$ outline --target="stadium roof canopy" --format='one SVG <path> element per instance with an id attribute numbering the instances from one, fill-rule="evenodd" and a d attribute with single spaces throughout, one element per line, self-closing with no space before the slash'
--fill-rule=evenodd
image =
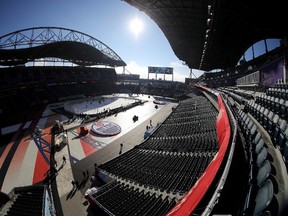
<path id="1" fill-rule="evenodd" d="M 16 31 L 0 37 L 0 65 L 4 66 L 25 64 L 25 63 L 44 58 L 56 58 L 63 59 L 81 66 L 104 65 L 113 67 L 120 66 L 126 66 L 126 63 L 111 49 L 106 45 L 93 37 L 81 32 L 65 28 L 55 27 L 36 27 Z"/>
<path id="2" fill-rule="evenodd" d="M 247 49 L 255 43 L 262 40 L 272 38 L 284 39 L 288 35 L 287 18 L 287 8 L 282 0 L 266 1 L 236 0 L 123 0 L 126 2 L 144 12 L 154 20 L 166 36 L 176 56 L 192 69 L 198 69 L 206 71 L 217 69 L 225 69 L 235 67 Z"/>

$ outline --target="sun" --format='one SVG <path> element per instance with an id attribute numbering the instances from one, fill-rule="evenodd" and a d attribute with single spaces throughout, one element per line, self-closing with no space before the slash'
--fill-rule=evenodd
<path id="1" fill-rule="evenodd" d="M 136 38 L 137 38 L 139 34 L 143 31 L 143 22 L 137 17 L 134 18 L 134 19 L 130 21 L 130 29 L 134 34 Z"/>

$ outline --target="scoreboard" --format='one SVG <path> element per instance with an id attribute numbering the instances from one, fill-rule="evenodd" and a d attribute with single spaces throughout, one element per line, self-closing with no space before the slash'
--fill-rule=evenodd
<path id="1" fill-rule="evenodd" d="M 161 74 L 173 74 L 173 68 L 169 67 L 157 67 L 149 66 L 148 69 L 148 73 Z"/>

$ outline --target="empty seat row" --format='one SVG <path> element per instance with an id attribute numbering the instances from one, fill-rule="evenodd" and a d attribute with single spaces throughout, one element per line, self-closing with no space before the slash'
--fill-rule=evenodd
<path id="1" fill-rule="evenodd" d="M 153 136 L 137 147 L 147 149 L 153 150 L 151 149 L 160 150 L 186 152 L 208 151 L 214 152 L 218 150 L 219 147 L 218 142 L 216 131 L 211 131 L 213 132 L 206 133 L 205 135 L 201 134 L 199 134 L 188 136 L 182 136 L 176 137 L 172 136 L 166 137 L 155 137 Z"/>
<path id="2" fill-rule="evenodd" d="M 249 102 L 246 106 L 245 108 L 263 127 L 269 134 L 273 143 L 275 147 L 279 148 L 287 168 L 288 160 L 288 124 L 287 120 L 282 118 L 278 114 L 268 110 L 268 109 L 258 104 L 253 102 Z M 245 114 L 242 114 L 243 119 L 244 118 Z"/>
<path id="3" fill-rule="evenodd" d="M 242 212 L 241 215 L 262 215 L 262 213 L 266 212 L 268 207 L 272 201 L 274 194 L 274 189 L 273 183 L 269 177 L 270 177 L 272 166 L 270 162 L 267 158 L 268 154 L 268 150 L 260 132 L 257 129 L 256 125 L 248 115 L 248 114 L 239 109 L 238 116 L 238 122 L 240 126 L 242 132 L 245 138 L 246 143 L 246 147 L 248 158 L 248 172 L 249 170 L 247 181 L 246 194 Z"/>
<path id="4" fill-rule="evenodd" d="M 176 191 L 187 192 L 201 175 L 211 161 L 214 157 L 216 153 L 206 152 L 195 152 L 194 154 L 172 153 L 168 153 L 153 151 L 146 151 L 147 150 L 138 149 L 133 149 L 119 157 L 99 166 L 102 169 L 112 174 L 125 179 L 130 179 L 140 184 L 146 185 L 150 185 L 156 188 L 169 191 Z"/>
<path id="5" fill-rule="evenodd" d="M 267 95 L 272 96 L 277 98 L 281 98 L 285 100 L 288 100 L 288 90 L 287 88 L 283 88 L 271 87 L 272 88 L 268 88 L 266 92 Z"/>
<path id="6" fill-rule="evenodd" d="M 255 102 L 261 106 L 270 110 L 279 115 L 283 118 L 287 118 L 288 116 L 288 99 L 279 98 L 272 96 L 268 96 L 264 94 L 261 95 L 256 97 L 256 98 Z M 250 101 L 251 104 L 254 101 Z"/>
<path id="7" fill-rule="evenodd" d="M 117 181 L 112 187 L 107 188 L 104 192 L 98 193 L 98 192 L 92 195 L 92 199 L 96 200 L 95 203 L 99 205 L 112 215 L 165 215 L 176 203 L 176 198 L 172 199 L 167 196 L 159 195 L 154 194 L 156 193 L 147 192 L 143 189 L 136 188 L 132 187 L 125 183 L 121 183 Z"/>

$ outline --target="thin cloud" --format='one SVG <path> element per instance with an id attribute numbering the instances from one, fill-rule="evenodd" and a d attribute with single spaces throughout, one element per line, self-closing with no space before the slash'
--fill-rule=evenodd
<path id="1" fill-rule="evenodd" d="M 131 61 L 129 62 L 128 62 L 126 67 L 125 68 L 125 73 L 129 74 L 129 73 L 133 74 L 137 74 L 141 76 L 139 77 L 142 79 L 147 79 L 148 77 L 148 67 L 146 66 L 142 66 L 138 65 L 135 61 Z M 117 73 L 119 74 L 123 73 L 123 67 L 117 67 L 116 70 Z"/>

